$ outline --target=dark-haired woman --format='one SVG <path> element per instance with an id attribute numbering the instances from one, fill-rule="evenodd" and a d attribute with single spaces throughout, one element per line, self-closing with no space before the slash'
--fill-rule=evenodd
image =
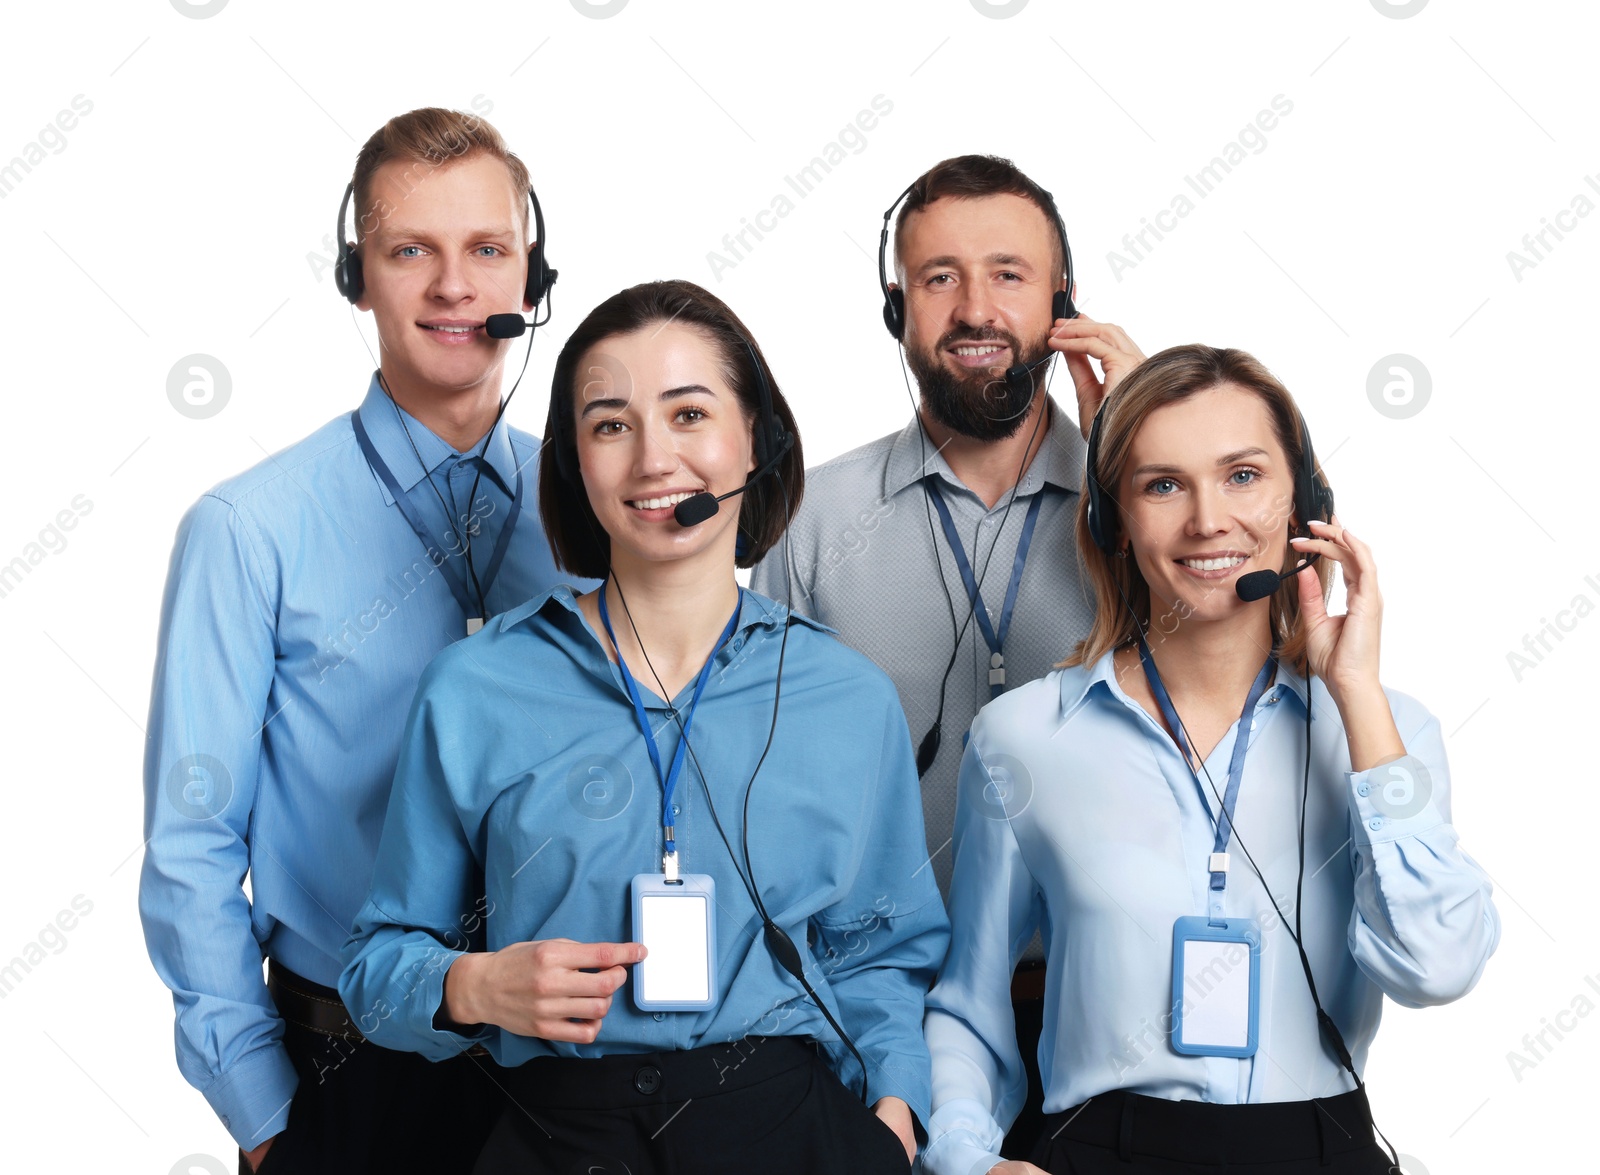
<path id="1" fill-rule="evenodd" d="M 1379 685 L 1380 600 L 1372 551 L 1326 512 L 1331 500 L 1289 392 L 1254 359 L 1240 352 L 1189 345 L 1155 355 L 1132 373 L 1105 404 L 1091 439 L 1088 475 L 1100 506 L 1080 512 L 1079 551 L 1096 594 L 1097 622 L 1062 668 L 989 704 L 975 720 L 961 769 L 951 903 L 953 941 L 925 1020 L 934 1067 L 934 1117 L 925 1164 L 938 1175 L 984 1172 L 1256 1172 L 1389 1175 L 1392 1160 L 1378 1146 L 1360 1074 L 1386 997 L 1411 1008 L 1453 1001 L 1474 986 L 1500 934 L 1488 879 L 1457 844 L 1440 724 L 1418 701 Z M 1000 1141 L 1026 1089 L 1008 998 L 1011 965 L 1038 925 L 1050 958 L 1040 1059 L 1048 1120 L 1031 1162 L 1001 1162 Z M 1325 605 L 1334 563 L 1346 582 L 1348 612 L 1330 616 Z M 1279 570 L 1315 553 L 1321 560 L 1279 580 Z"/>
<path id="2" fill-rule="evenodd" d="M 920 1028 L 925 991 L 947 945 L 948 923 L 925 861 L 917 784 L 907 726 L 888 678 L 813 622 L 736 585 L 735 566 L 749 566 L 777 542 L 801 496 L 803 465 L 792 416 L 738 318 L 713 295 L 682 281 L 628 288 L 599 305 L 570 337 L 556 363 L 539 502 L 560 566 L 606 582 L 583 597 L 561 587 L 501 616 L 431 663 L 414 702 L 369 898 L 347 946 L 340 993 L 376 1042 L 442 1059 L 481 1043 L 505 1067 L 513 1103 L 479 1159 L 479 1172 L 725 1172 L 906 1171 L 929 1100 L 928 1060 Z M 756 473 L 745 492 L 686 526 L 674 510 L 691 496 L 737 492 Z"/>

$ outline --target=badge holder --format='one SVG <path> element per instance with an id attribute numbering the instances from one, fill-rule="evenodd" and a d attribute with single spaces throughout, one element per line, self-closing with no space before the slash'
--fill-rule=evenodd
<path id="1" fill-rule="evenodd" d="M 1215 919 L 1202 916 L 1178 917 L 1173 931 L 1172 1010 L 1171 1040 L 1174 1050 L 1183 1055 L 1243 1058 L 1253 1056 L 1258 1046 L 1261 930 L 1254 918 Z"/>
<path id="2" fill-rule="evenodd" d="M 633 940 L 647 947 L 648 957 L 633 966 L 633 993 L 635 1006 L 643 1011 L 696 1011 L 715 1007 L 717 994 L 714 879 L 710 875 L 688 874 L 674 876 L 648 872 L 636 875 L 632 882 Z"/>

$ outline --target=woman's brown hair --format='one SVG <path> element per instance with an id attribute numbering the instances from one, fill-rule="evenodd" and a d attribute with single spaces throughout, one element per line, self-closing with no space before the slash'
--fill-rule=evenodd
<path id="1" fill-rule="evenodd" d="M 545 432 L 546 447 L 539 473 L 539 511 L 558 566 L 579 577 L 604 578 L 610 569 L 609 538 L 594 515 L 581 479 L 576 446 L 575 403 L 584 373 L 578 368 L 587 352 L 602 341 L 658 324 L 678 323 L 698 330 L 716 350 L 724 376 L 740 402 L 745 420 L 760 428 L 760 379 L 765 378 L 775 416 L 793 442 L 770 475 L 755 480 L 740 497 L 738 567 L 752 567 L 777 543 L 800 504 L 804 482 L 804 464 L 797 424 L 759 348 L 738 316 L 715 295 L 688 281 L 672 280 L 640 284 L 617 293 L 599 304 L 572 332 L 556 360 Z"/>

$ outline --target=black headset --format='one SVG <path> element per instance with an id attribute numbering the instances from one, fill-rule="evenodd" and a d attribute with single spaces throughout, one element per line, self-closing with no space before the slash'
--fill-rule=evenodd
<path id="1" fill-rule="evenodd" d="M 938 708 L 933 723 L 917 745 L 915 760 L 919 779 L 925 776 L 938 755 L 942 739 L 942 725 L 948 681 L 961 648 L 962 639 L 979 603 L 976 596 L 970 601 L 967 616 L 958 626 L 954 606 L 943 573 L 927 491 L 924 485 L 924 504 L 931 540 L 955 638 L 952 651 L 940 682 Z M 906 324 L 905 291 L 890 288 L 887 267 L 888 248 L 894 212 L 922 181 L 920 177 L 900 193 L 884 214 L 878 257 L 878 276 L 884 300 L 882 311 L 885 325 L 894 340 L 902 341 Z M 1057 205 L 1048 190 L 1036 188 L 1059 235 L 1066 289 L 1052 292 L 1052 321 L 1078 316 L 1072 297 L 1075 281 L 1069 240 Z M 989 553 L 991 559 L 1009 514 L 1024 469 L 1020 467 Z M 1015 378 L 1033 381 L 1033 368 L 1047 364 L 1054 354 L 1028 367 L 1019 364 L 1006 372 L 1007 383 Z M 913 397 L 912 405 L 923 455 L 923 469 L 927 466 L 927 436 Z M 987 557 L 977 579 L 980 587 L 986 576 L 989 562 Z M 1046 416 L 1042 413 L 1035 423 L 1035 434 Z M 905 376 L 904 354 L 900 355 L 903 377 Z M 908 379 L 907 394 L 911 395 Z"/>
<path id="2" fill-rule="evenodd" d="M 885 325 L 892 337 L 899 341 L 903 338 L 906 322 L 904 290 L 890 289 L 887 267 L 888 247 L 893 213 L 920 182 L 920 178 L 903 191 L 884 214 L 878 258 L 880 285 L 884 298 L 883 315 Z M 1075 285 L 1072 255 L 1064 223 L 1054 200 L 1048 191 L 1039 189 L 1059 236 L 1062 251 L 1066 289 L 1055 291 L 1052 302 L 1052 321 L 1077 316 L 1071 295 Z"/>
<path id="3" fill-rule="evenodd" d="M 755 375 L 758 404 L 758 417 L 753 431 L 754 453 L 758 473 L 790 449 L 794 442 L 775 411 L 770 386 L 761 360 L 749 338 L 741 336 Z M 564 481 L 576 485 L 579 480 L 579 471 L 572 462 L 576 455 L 576 435 L 573 420 L 572 389 L 553 385 L 547 414 L 546 435 L 550 440 L 558 473 Z M 558 367 L 557 381 L 563 376 Z"/>
<path id="4" fill-rule="evenodd" d="M 770 750 L 777 726 L 788 634 L 794 619 L 793 607 L 786 603 L 774 692 L 772 715 L 766 742 L 744 791 L 742 826 L 743 868 L 718 814 L 706 774 L 700 764 L 683 719 L 676 709 L 668 709 L 703 785 L 713 823 L 728 852 L 735 871 L 750 897 L 763 927 L 763 940 L 775 963 L 796 980 L 863 1069 L 863 1101 L 870 1097 L 866 1063 L 851 1035 L 841 1025 L 805 975 L 803 959 L 796 944 L 770 916 L 757 883 L 749 848 L 750 800 L 756 780 Z M 774 409 L 771 390 L 762 361 L 749 337 L 740 335 L 755 374 L 759 413 L 753 435 L 757 467 L 742 487 L 748 489 L 793 446 L 795 438 L 788 433 Z M 558 364 L 547 415 L 546 435 L 552 439 L 558 473 L 566 481 L 576 486 L 579 471 L 568 458 L 567 445 L 572 442 L 576 457 L 575 436 L 566 431 L 572 413 L 571 390 L 558 386 L 562 375 Z M 792 599 L 790 528 L 784 530 L 786 594 Z M 634 622 L 620 584 L 608 568 L 607 578 L 615 583 L 630 625 Z M 661 684 L 635 626 L 634 632 L 652 675 Z M 780 476 L 776 481 L 789 514 L 787 488 Z M 590 511 L 585 520 L 592 530 L 596 529 Z"/>
<path id="5" fill-rule="evenodd" d="M 1116 497 L 1101 482 L 1099 470 L 1099 450 L 1103 419 L 1108 412 L 1104 403 L 1093 420 L 1088 443 L 1085 486 L 1087 527 L 1091 538 L 1099 549 L 1109 555 L 1115 555 L 1118 533 Z M 1303 414 L 1295 407 L 1301 445 L 1301 454 L 1294 481 L 1294 502 L 1297 531 L 1310 535 L 1309 522 L 1331 520 L 1334 507 L 1333 491 L 1319 470 Z"/>
<path id="6" fill-rule="evenodd" d="M 1342 1068 L 1350 1075 L 1358 1090 L 1364 1089 L 1364 1081 L 1355 1069 L 1349 1049 L 1337 1025 L 1323 1007 L 1304 942 L 1302 921 L 1305 854 L 1305 825 L 1310 783 L 1312 723 L 1310 666 L 1304 672 L 1306 686 L 1305 747 L 1299 821 L 1297 881 L 1292 928 L 1241 836 L 1237 843 L 1296 947 L 1315 1010 L 1320 1031 Z M 1114 496 L 1106 490 L 1099 476 L 1099 446 L 1103 419 L 1107 413 L 1104 401 L 1092 424 L 1088 444 L 1085 490 L 1089 535 L 1098 548 L 1107 554 L 1116 554 L 1117 514 Z M 1295 474 L 1294 499 L 1298 529 L 1309 535 L 1311 520 L 1331 521 L 1334 505 L 1334 493 L 1318 469 L 1307 425 L 1297 406 L 1295 410 L 1301 443 L 1301 457 Z M 1387 1146 L 1394 1164 L 1389 1171 L 1400 1170 L 1396 1150 L 1368 1113 L 1372 1126 Z M 1142 626 L 1119 582 L 1117 590 L 1137 629 Z M 1201 768 L 1220 807 L 1223 799 L 1202 760 Z M 1293 574 L 1279 576 L 1282 582 L 1288 582 Z"/>
<path id="7" fill-rule="evenodd" d="M 338 243 L 334 277 L 337 291 L 353 304 L 362 297 L 364 290 L 363 263 L 354 243 L 347 240 L 344 234 L 347 210 L 353 195 L 353 181 L 348 183 L 340 206 L 335 238 Z M 544 249 L 545 231 L 541 208 L 535 191 L 531 186 L 528 190 L 534 217 L 535 241 L 528 251 L 528 272 L 524 298 L 537 310 L 538 306 L 558 278 L 558 271 L 549 266 Z"/>

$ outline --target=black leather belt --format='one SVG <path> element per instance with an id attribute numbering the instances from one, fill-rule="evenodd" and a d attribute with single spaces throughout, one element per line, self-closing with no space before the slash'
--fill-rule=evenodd
<path id="1" fill-rule="evenodd" d="M 267 987 L 280 1015 L 285 1021 L 321 1034 L 353 1042 L 366 1040 L 350 1016 L 337 991 L 304 978 L 269 958 Z"/>

